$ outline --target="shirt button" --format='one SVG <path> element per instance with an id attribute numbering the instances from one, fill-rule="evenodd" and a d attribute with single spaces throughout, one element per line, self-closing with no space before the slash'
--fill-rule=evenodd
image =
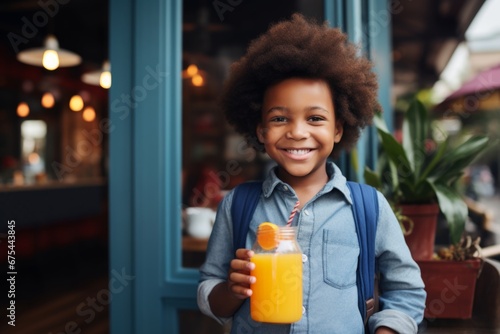
<path id="1" fill-rule="evenodd" d="M 304 214 L 308 216 L 309 216 L 309 211 L 308 210 L 304 210 Z"/>
<path id="2" fill-rule="evenodd" d="M 304 306 L 302 306 L 302 314 L 305 314 L 306 310 Z"/>
<path id="3" fill-rule="evenodd" d="M 308 258 L 306 254 L 302 254 L 302 262 L 307 262 L 308 260 Z"/>
<path id="4" fill-rule="evenodd" d="M 283 189 L 284 191 L 288 191 L 288 187 L 285 185 L 284 184 Z"/>

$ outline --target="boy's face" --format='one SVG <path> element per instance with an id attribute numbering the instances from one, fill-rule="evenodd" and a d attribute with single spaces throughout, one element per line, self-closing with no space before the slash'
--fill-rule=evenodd
<path id="1" fill-rule="evenodd" d="M 324 164 L 334 148 L 334 144 L 339 142 L 342 136 L 343 130 L 341 122 L 336 121 L 332 94 L 329 87 L 325 81 L 314 79 L 290 78 L 269 87 L 264 94 L 262 113 L 262 121 L 257 127 L 257 136 L 264 145 L 266 151 L 273 160 L 277 162 L 280 167 L 280 177 L 298 177 L 323 176 L 326 172 Z"/>

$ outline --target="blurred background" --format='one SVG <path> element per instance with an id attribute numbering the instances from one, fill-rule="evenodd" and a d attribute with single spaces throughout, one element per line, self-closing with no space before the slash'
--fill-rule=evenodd
<path id="1" fill-rule="evenodd" d="M 67 331 L 73 325 L 87 333 L 109 333 L 109 312 L 110 281 L 120 276 L 124 285 L 128 284 L 121 274 L 110 267 L 109 250 L 109 178 L 112 173 L 109 162 L 110 110 L 109 90 L 113 83 L 109 48 L 110 6 L 108 1 L 86 0 L 57 1 L 19 0 L 3 0 L 0 4 L 0 203 L 1 228 L 0 261 L 2 268 L 7 268 L 7 222 L 15 221 L 16 242 L 15 246 L 17 325 L 15 329 L 8 327 L 4 316 L 0 326 L 1 333 L 57 333 Z M 212 213 L 224 194 L 242 181 L 262 177 L 271 164 L 266 156 L 251 149 L 238 134 L 226 124 L 217 102 L 231 63 L 243 55 L 250 41 L 265 31 L 272 22 L 287 18 L 296 11 L 323 22 L 329 2 L 321 0 L 304 1 L 240 2 L 234 7 L 223 1 L 185 0 L 182 4 L 182 47 L 176 51 L 182 56 L 182 73 L 178 73 L 182 94 L 182 220 L 180 240 L 183 268 L 197 268 L 203 261 Z M 378 70 L 381 86 L 390 98 L 384 105 L 396 135 L 401 129 L 402 116 L 412 98 L 419 97 L 432 111 L 436 121 L 445 131 L 446 135 L 460 137 L 480 132 L 498 140 L 500 129 L 500 37 L 500 0 L 435 0 L 407 1 L 389 1 L 386 11 L 366 11 L 374 25 L 363 28 L 371 34 L 390 29 L 390 52 L 378 55 L 391 67 Z M 464 179 L 464 192 L 478 216 L 471 218 L 467 229 L 484 236 L 483 246 L 499 244 L 499 148 L 495 147 L 472 166 Z M 193 310 L 179 312 L 182 333 L 198 333 L 202 324 L 205 332 L 220 332 L 220 327 Z M 141 98 L 138 91 L 119 94 L 119 106 L 130 108 Z M 227 162 L 236 163 L 239 173 L 220 173 L 231 170 Z M 193 220 L 203 221 L 203 228 L 189 228 Z M 209 210 L 189 213 L 187 207 L 201 207 Z M 154 67 L 146 69 L 154 85 Z M 2 294 L 9 288 L 2 279 Z M 2 298 L 1 306 L 4 311 L 8 301 Z"/>

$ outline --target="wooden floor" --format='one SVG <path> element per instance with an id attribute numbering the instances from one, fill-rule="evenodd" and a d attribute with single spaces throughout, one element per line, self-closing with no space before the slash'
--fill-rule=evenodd
<path id="1" fill-rule="evenodd" d="M 87 243 L 50 251 L 29 259 L 17 259 L 16 294 L 15 300 L 16 310 L 16 316 L 15 327 L 8 325 L 5 311 L 1 311 L 0 334 L 55 334 L 78 333 L 105 334 L 109 333 L 109 310 L 107 297 L 108 281 L 107 245 L 94 243 Z M 1 297 L 0 301 L 1 309 L 6 310 L 7 298 Z M 0 291 L 8 291 L 3 281 Z"/>
<path id="2" fill-rule="evenodd" d="M 96 309 L 100 310 L 96 312 L 86 298 L 96 298 L 96 294 L 101 290 L 106 287 L 106 280 L 100 279 L 93 282 L 89 282 L 87 286 L 75 291 L 69 291 L 52 296 L 39 297 L 32 301 L 27 305 L 20 305 L 16 312 L 16 327 L 9 326 L 4 322 L 0 327 L 0 333 L 33 334 L 88 333 L 97 334 L 109 334 L 108 309 L 107 305 L 102 306 L 96 303 Z"/>

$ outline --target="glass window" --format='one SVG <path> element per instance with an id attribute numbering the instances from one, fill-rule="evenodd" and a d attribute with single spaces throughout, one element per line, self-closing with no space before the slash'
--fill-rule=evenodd
<path id="1" fill-rule="evenodd" d="M 245 139 L 227 125 L 223 114 L 218 104 L 224 81 L 228 75 L 230 65 L 244 54 L 250 41 L 265 32 L 271 23 L 286 19 L 296 12 L 300 12 L 321 22 L 324 16 L 323 1 L 319 0 L 309 1 L 219 1 L 190 0 L 184 1 L 183 16 L 182 90 L 183 134 L 182 188 L 183 217 L 183 265 L 189 267 L 197 267 L 204 262 L 206 245 L 214 218 L 215 209 L 225 193 L 243 181 L 262 178 L 269 163 L 265 155 L 258 153 L 246 144 Z"/>

